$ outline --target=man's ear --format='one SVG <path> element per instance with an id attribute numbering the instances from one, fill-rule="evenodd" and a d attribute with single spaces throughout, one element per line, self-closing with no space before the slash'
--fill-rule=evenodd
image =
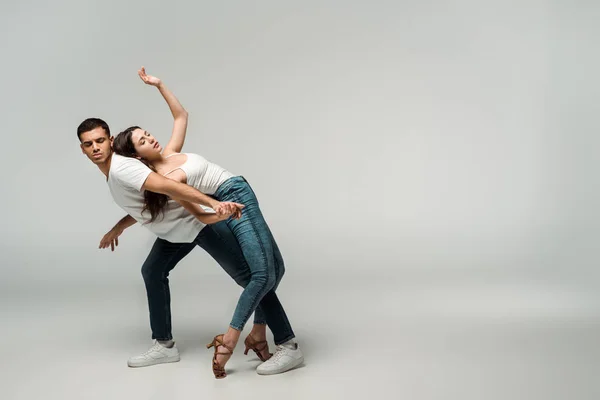
<path id="1" fill-rule="evenodd" d="M 86 154 L 84 150 L 83 144 L 81 143 L 80 142 L 80 147 L 83 154 Z"/>
<path id="2" fill-rule="evenodd" d="M 112 136 L 109 138 L 111 150 L 115 150 L 113 148 L 114 139 L 114 136 Z"/>

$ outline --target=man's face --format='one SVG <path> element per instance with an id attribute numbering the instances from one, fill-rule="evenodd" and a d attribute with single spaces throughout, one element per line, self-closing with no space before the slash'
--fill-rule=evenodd
<path id="1" fill-rule="evenodd" d="M 95 164 L 104 164 L 112 154 L 112 147 L 113 138 L 108 136 L 105 130 L 101 127 L 94 128 L 96 129 L 85 132 L 80 136 L 82 152 Z"/>

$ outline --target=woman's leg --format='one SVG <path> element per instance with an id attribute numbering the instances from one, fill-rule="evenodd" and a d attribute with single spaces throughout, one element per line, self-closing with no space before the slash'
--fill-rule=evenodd
<path id="1" fill-rule="evenodd" d="M 205 227 L 198 237 L 197 244 L 213 257 L 228 274 L 242 287 L 246 287 L 251 280 L 251 272 L 235 236 L 225 221 Z M 276 345 L 293 337 L 293 332 L 281 304 L 278 299 L 269 292 L 267 296 L 263 298 L 255 310 L 254 323 L 250 335 L 255 341 L 260 342 L 266 341 L 266 322 L 274 335 Z M 283 271 L 281 255 L 275 254 L 276 264 L 280 264 L 276 268 L 277 273 L 276 280 L 280 280 Z M 269 358 L 268 346 L 261 351 L 262 358 Z"/>
<path id="2" fill-rule="evenodd" d="M 222 340 L 225 346 L 217 346 L 217 351 L 229 353 L 225 348 L 233 349 L 237 344 L 241 332 L 250 316 L 255 310 L 263 298 L 277 284 L 277 277 L 272 236 L 261 212 L 255 194 L 244 178 L 234 177 L 222 184 L 214 196 L 218 201 L 231 201 L 244 204 L 245 208 L 240 219 L 229 219 L 227 223 L 237 240 L 249 267 L 251 275 L 250 281 L 241 294 L 228 330 L 224 335 Z M 218 355 L 215 360 L 222 367 L 230 355 Z M 263 306 L 262 310 L 266 312 Z"/>
<path id="3" fill-rule="evenodd" d="M 237 240 L 226 223 L 222 221 L 218 223 L 209 225 L 204 228 L 196 240 L 196 244 L 205 250 L 240 287 L 245 288 L 250 280 L 251 273 Z M 259 304 L 255 310 L 253 332 L 266 332 L 266 318 Z"/>
<path id="4" fill-rule="evenodd" d="M 224 270 L 238 285 L 245 288 L 250 281 L 251 275 L 250 270 L 235 236 L 226 223 L 227 222 L 219 222 L 205 227 L 196 239 L 196 243 L 206 251 Z M 259 342 L 266 341 L 266 318 L 259 304 L 256 309 L 254 314 L 254 322 L 251 334 L 254 339 Z M 260 353 L 264 360 L 270 357 L 268 346 L 261 345 Z"/>
<path id="5" fill-rule="evenodd" d="M 230 219 L 226 221 L 238 242 L 251 273 L 250 281 L 241 295 L 230 325 L 237 330 L 242 330 L 248 318 L 254 311 L 262 298 L 276 283 L 276 271 L 271 234 L 259 208 L 258 202 L 250 186 L 241 178 L 232 178 L 223 184 L 215 196 L 219 201 L 232 201 L 244 204 L 245 208 L 240 219 Z"/>

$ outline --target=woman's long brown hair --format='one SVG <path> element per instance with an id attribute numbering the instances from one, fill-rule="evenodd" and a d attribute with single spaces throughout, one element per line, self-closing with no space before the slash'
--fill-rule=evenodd
<path id="1" fill-rule="evenodd" d="M 156 173 L 156 169 L 147 161 L 139 157 L 135 149 L 132 138 L 132 132 L 137 129 L 142 129 L 137 126 L 132 126 L 121 132 L 115 137 L 113 144 L 113 149 L 115 153 L 125 157 L 137 158 Z M 169 199 L 166 195 L 145 190 L 144 193 L 144 206 L 142 213 L 146 211 L 150 211 L 151 219 L 146 223 L 152 223 L 163 213 Z"/>

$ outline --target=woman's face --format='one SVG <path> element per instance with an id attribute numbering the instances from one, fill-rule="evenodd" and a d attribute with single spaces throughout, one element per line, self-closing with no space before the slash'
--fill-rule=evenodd
<path id="1" fill-rule="evenodd" d="M 162 148 L 158 142 L 151 134 L 146 131 L 142 129 L 135 129 L 132 133 L 132 140 L 135 149 L 138 156 L 145 159 L 150 160 L 157 158 L 161 154 Z"/>

